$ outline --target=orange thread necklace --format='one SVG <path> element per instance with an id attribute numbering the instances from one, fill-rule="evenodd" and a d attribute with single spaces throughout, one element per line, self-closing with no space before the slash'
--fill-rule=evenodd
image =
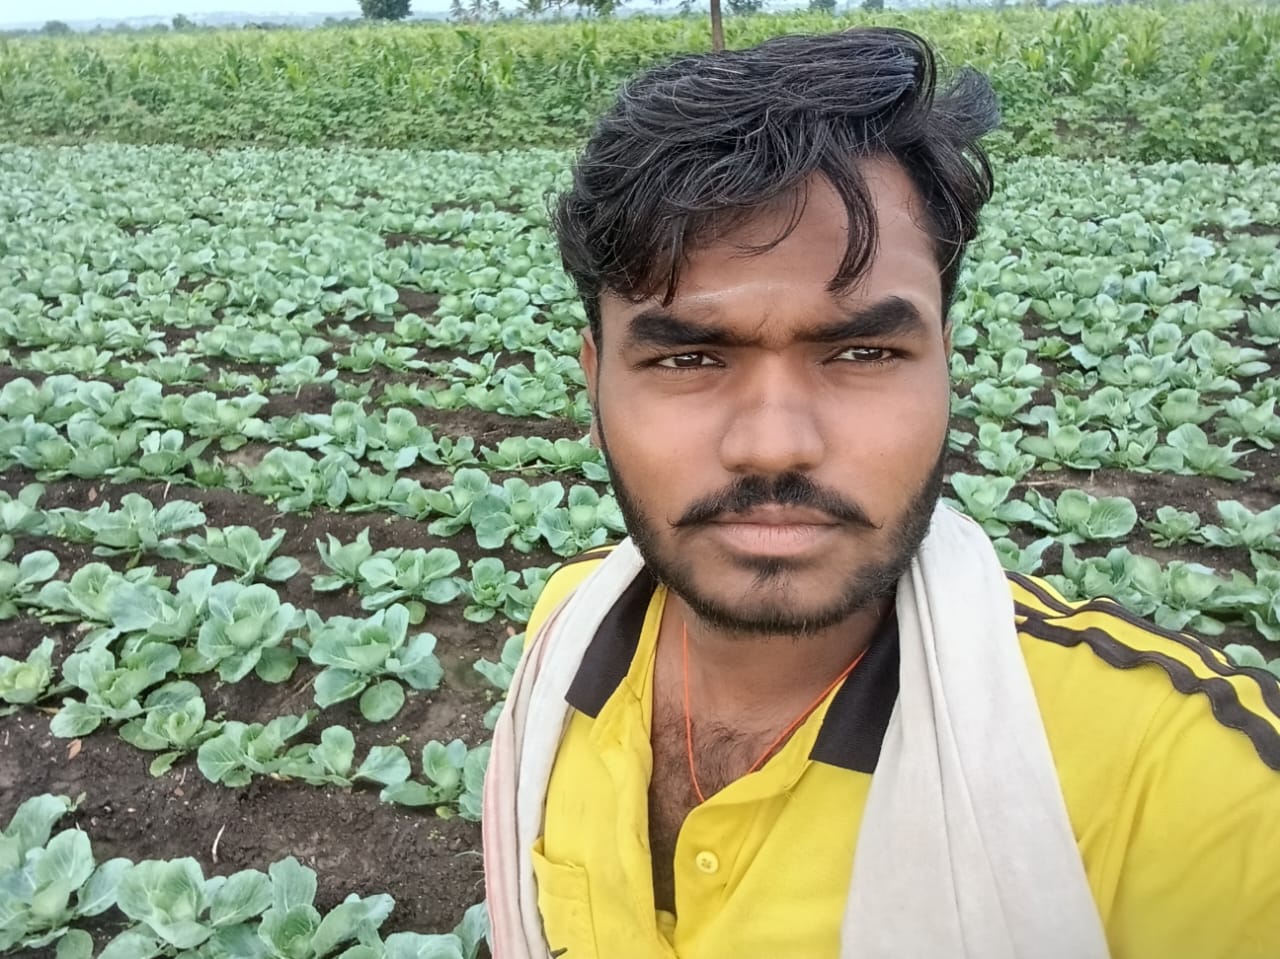
<path id="1" fill-rule="evenodd" d="M 747 771 L 747 775 L 759 769 L 774 750 L 803 723 L 821 703 L 854 669 L 866 654 L 869 644 L 842 671 L 787 727 L 766 749 Z M 689 666 L 687 624 L 682 622 L 682 642 L 684 713 L 688 764 L 692 786 L 700 803 L 705 803 L 706 799 L 699 785 L 694 757 L 690 704 Z"/>

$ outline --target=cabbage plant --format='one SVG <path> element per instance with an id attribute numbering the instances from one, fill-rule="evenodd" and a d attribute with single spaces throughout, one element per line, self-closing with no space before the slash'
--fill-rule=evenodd
<path id="1" fill-rule="evenodd" d="M 979 425 L 977 435 L 977 445 L 973 455 L 980 465 L 996 474 L 1009 477 L 1019 480 L 1035 466 L 1035 457 L 1019 450 L 1018 444 L 1024 435 L 1021 429 L 1008 429 L 999 423 L 984 422 Z"/>
<path id="2" fill-rule="evenodd" d="M 74 738 L 87 735 L 104 722 L 118 722 L 134 718 L 144 712 L 140 697 L 144 691 L 160 682 L 178 666 L 180 655 L 177 647 L 159 642 L 146 643 L 119 660 L 106 647 L 96 646 L 71 654 L 62 665 L 62 676 L 70 688 L 83 694 L 83 699 L 66 698 L 50 725 L 50 732 L 57 737 Z"/>
<path id="3" fill-rule="evenodd" d="M 420 424 L 415 413 L 411 410 L 401 407 L 388 409 L 381 420 L 370 418 L 367 424 L 372 434 L 371 440 L 379 450 L 373 457 L 385 470 L 396 470 L 405 469 L 420 459 L 428 463 L 438 456 L 438 444 L 430 430 Z"/>
<path id="4" fill-rule="evenodd" d="M 45 513 L 39 506 L 39 500 L 45 490 L 42 484 L 28 484 L 19 491 L 16 497 L 0 490 L 0 535 L 18 534 L 34 536 L 45 531 L 46 523 Z"/>
<path id="5" fill-rule="evenodd" d="M 494 485 L 483 470 L 471 468 L 458 469 L 454 475 L 452 483 L 441 490 L 426 490 L 423 495 L 425 503 L 438 518 L 429 523 L 428 530 L 432 535 L 443 537 L 452 536 L 473 522 L 472 511 L 477 501 L 489 495 Z"/>
<path id="6" fill-rule="evenodd" d="M 959 502 L 947 500 L 979 523 L 987 534 L 994 537 L 1007 536 L 1010 531 L 1010 524 L 1030 523 L 1037 516 L 1033 507 L 1024 501 L 1008 499 L 1014 485 L 1014 479 L 1007 477 L 989 477 L 957 473 L 950 476 L 950 483 L 959 498 Z"/>
<path id="7" fill-rule="evenodd" d="M 476 452 L 475 439 L 470 436 L 456 437 L 440 436 L 432 447 L 420 450 L 420 456 L 426 462 L 451 469 L 473 466 L 479 462 Z"/>
<path id="8" fill-rule="evenodd" d="M 1236 500 L 1217 501 L 1216 506 L 1220 519 L 1220 524 L 1205 525 L 1199 531 L 1199 538 L 1210 545 L 1227 548 L 1239 547 L 1257 551 L 1280 553 L 1280 505 L 1273 506 L 1268 509 L 1254 512 Z"/>
<path id="9" fill-rule="evenodd" d="M 371 782 L 385 785 L 403 781 L 409 776 L 411 769 L 409 761 L 400 746 L 374 746 L 359 767 L 354 770 L 355 742 L 353 734 L 344 726 L 334 725 L 322 731 L 319 743 L 306 749 L 306 763 L 290 770 L 290 775 L 316 785 L 350 786 L 361 781 Z"/>
<path id="10" fill-rule="evenodd" d="M 508 689 L 516 668 L 523 653 L 525 638 L 525 633 L 518 633 L 508 638 L 504 644 L 499 661 L 495 663 L 483 657 L 472 665 L 474 670 L 481 675 L 496 689 L 505 693 Z"/>
<path id="11" fill-rule="evenodd" d="M 374 551 L 369 541 L 369 528 L 360 531 L 354 541 L 345 545 L 331 534 L 326 534 L 326 543 L 316 539 L 316 547 L 322 563 L 331 570 L 332 574 L 320 574 L 312 578 L 312 589 L 318 592 L 329 592 L 348 587 L 356 587 L 363 581 L 359 571 L 361 564 L 373 556 Z"/>
<path id="12" fill-rule="evenodd" d="M 509 687 L 524 650 L 525 634 L 522 632 L 509 637 L 503 646 L 500 658 L 496 663 L 485 658 L 479 660 L 473 664 L 474 670 L 482 676 L 496 689 L 505 694 Z M 505 703 L 505 698 L 495 703 L 486 713 L 483 721 L 487 729 L 493 729 Z"/>
<path id="13" fill-rule="evenodd" d="M 1165 567 L 1150 557 L 1132 554 L 1126 547 L 1115 547 L 1104 556 L 1079 558 L 1068 545 L 1063 550 L 1062 574 L 1049 574 L 1046 579 L 1068 598 L 1085 598 L 1108 597 L 1139 615 L 1149 617 L 1159 626 L 1173 630 L 1190 629 L 1205 635 L 1220 635 L 1224 628 L 1222 622 L 1210 613 L 1218 608 L 1217 596 L 1229 586 L 1229 582 L 1203 565 L 1173 561 Z"/>
<path id="14" fill-rule="evenodd" d="M 399 372 L 422 368 L 427 365 L 424 361 L 415 359 L 418 351 L 414 347 L 389 345 L 385 337 L 376 336 L 355 340 L 347 353 L 337 355 L 334 362 L 339 369 L 345 369 L 357 373 L 368 373 L 376 366 Z"/>
<path id="15" fill-rule="evenodd" d="M 290 604 L 281 602 L 275 590 L 264 584 L 243 585 L 237 582 L 224 582 L 211 587 L 207 601 L 207 617 L 200 627 L 196 647 L 198 655 L 184 662 L 185 670 L 198 672 L 216 668 L 222 681 L 236 682 L 252 670 L 266 682 L 280 682 L 291 676 L 298 660 L 286 640 L 290 633 L 303 627 L 303 615 Z"/>
<path id="16" fill-rule="evenodd" d="M 189 562 L 212 562 L 237 572 L 242 583 L 259 578 L 274 581 L 288 580 L 300 570 L 300 562 L 295 558 L 287 556 L 273 556 L 287 533 L 282 529 L 273 530 L 273 535 L 265 540 L 254 527 L 234 525 L 222 528 L 206 527 L 205 535 L 189 535 L 182 544 L 160 548 L 160 554 L 172 558 L 181 558 Z"/>
<path id="17" fill-rule="evenodd" d="M 0 703 L 8 704 L 0 708 L 0 716 L 8 715 L 19 706 L 31 704 L 57 691 L 53 686 L 52 653 L 56 642 L 47 636 L 23 659 L 16 659 L 0 654 Z"/>
<path id="18" fill-rule="evenodd" d="M 316 677 L 314 684 L 315 703 L 322 708 L 359 696 L 361 714 L 371 722 L 385 721 L 397 714 L 405 701 L 404 683 L 416 690 L 433 690 L 443 677 L 443 669 L 434 653 L 436 638 L 427 632 L 408 636 L 410 613 L 404 605 L 394 604 L 362 620 L 341 616 L 322 621 L 313 611 L 306 614 L 310 628 L 309 657 L 316 664 L 325 667 Z"/>
<path id="19" fill-rule="evenodd" d="M 112 622 L 115 599 L 124 583 L 148 584 L 163 588 L 169 584 L 167 579 L 156 575 L 154 567 L 142 566 L 118 573 L 102 562 L 92 562 L 77 569 L 68 580 L 51 580 L 43 585 L 33 601 L 41 610 L 41 617 L 47 622 L 84 622 L 106 624 Z M 87 634 L 83 643 L 97 638 L 107 640 L 119 634 L 119 629 L 105 629 Z"/>
<path id="20" fill-rule="evenodd" d="M 1223 404 L 1220 414 L 1214 420 L 1215 436 L 1245 439 L 1264 449 L 1271 450 L 1280 442 L 1280 414 L 1276 412 L 1277 398 L 1273 397 L 1256 403 L 1245 397 L 1236 397 Z"/>
<path id="21" fill-rule="evenodd" d="M 380 794 L 383 800 L 409 806 L 434 806 L 438 815 L 449 817 L 454 806 L 462 817 L 474 821 L 480 819 L 484 776 L 490 753 L 489 742 L 469 750 L 461 739 L 456 739 L 447 744 L 434 740 L 427 743 L 422 750 L 422 774 L 425 781 L 409 780 L 387 786 Z"/>
<path id="22" fill-rule="evenodd" d="M 14 550 L 14 539 L 7 535 L 0 535 L 0 620 L 12 618 L 18 614 L 20 606 L 31 605 L 38 599 L 37 587 L 49 581 L 58 571 L 59 563 L 55 555 L 47 550 L 38 550 L 27 553 L 15 564 L 6 559 Z"/>
<path id="23" fill-rule="evenodd" d="M 181 645 L 193 636 L 206 616 L 207 605 L 217 568 L 211 564 L 191 571 L 181 578 L 172 592 L 154 582 L 134 582 L 123 580 L 115 584 L 106 604 L 107 622 L 113 633 L 129 634 L 131 640 L 146 641 L 156 639 Z M 184 648 L 184 662 L 192 662 L 195 650 Z"/>
<path id="24" fill-rule="evenodd" d="M 1157 402 L 1137 405 L 1133 409 L 1133 421 L 1143 425 L 1155 426 L 1162 430 L 1171 430 L 1188 423 L 1199 425 L 1213 418 L 1220 408 L 1217 404 L 1206 402 L 1199 389 L 1181 387 L 1170 391 Z"/>
<path id="25" fill-rule="evenodd" d="M 217 440 L 222 450 L 235 450 L 244 445 L 260 427 L 255 415 L 269 400 L 260 394 L 222 398 L 209 391 L 201 391 L 183 398 L 180 411 L 166 425 L 180 428 L 197 437 Z"/>
<path id="26" fill-rule="evenodd" d="M 1037 468 L 1044 470 L 1056 470 L 1066 467 L 1075 469 L 1090 470 L 1100 468 L 1113 446 L 1113 436 L 1107 431 L 1086 431 L 1074 425 L 1061 426 L 1051 422 L 1046 424 L 1046 436 L 1027 436 L 1019 444 L 1021 449 L 1037 458 Z"/>
<path id="27" fill-rule="evenodd" d="M 1020 387 L 1005 385 L 989 380 L 982 380 L 973 385 L 968 395 L 954 405 L 954 411 L 957 415 L 972 419 L 980 419 L 1000 423 L 1006 423 L 1014 420 L 1017 414 L 1030 403 L 1035 391 L 1029 387 Z"/>
<path id="28" fill-rule="evenodd" d="M 520 573 L 522 585 L 518 588 L 509 590 L 504 608 L 505 617 L 517 623 L 528 623 L 532 610 L 547 582 L 558 567 L 557 564 L 545 567 L 525 567 Z"/>
<path id="29" fill-rule="evenodd" d="M 122 465 L 112 473 L 114 479 L 121 482 L 142 479 L 169 479 L 180 477 L 197 466 L 200 456 L 210 443 L 209 439 L 190 442 L 183 431 L 176 429 L 150 431 L 140 439 L 138 456 L 130 462 Z"/>
<path id="30" fill-rule="evenodd" d="M 993 546 L 1003 569 L 1027 575 L 1036 575 L 1043 566 L 1043 554 L 1057 542 L 1053 537 L 1043 537 L 1029 544 L 1024 548 L 1008 538 L 1000 538 L 993 540 Z"/>
<path id="31" fill-rule="evenodd" d="M 207 941 L 213 947 L 212 954 L 234 956 L 238 959 L 274 959 L 279 956 L 312 959 L 341 955 L 342 959 L 474 959 L 486 925 L 481 916 L 467 916 L 454 933 L 437 935 L 402 932 L 381 939 L 377 931 L 394 907 L 394 900 L 384 893 L 363 897 L 352 894 L 324 914 L 315 906 L 316 873 L 291 856 L 268 867 L 268 885 L 255 881 L 253 898 L 243 894 L 235 898 L 241 913 L 253 911 L 252 921 L 217 927 Z M 213 905 L 209 905 L 209 919 L 213 919 Z"/>
<path id="32" fill-rule="evenodd" d="M 117 858 L 95 865 L 91 842 L 83 831 L 69 828 L 53 835 L 53 825 L 75 805 L 64 797 L 45 794 L 27 799 L 18 806 L 7 826 L 0 833 L 0 953 L 19 947 L 35 950 L 56 943 L 58 959 L 89 959 L 93 942 L 85 931 L 68 929 L 71 921 L 100 915 L 116 903 L 119 881 L 130 864 L 127 859 Z"/>
<path id="33" fill-rule="evenodd" d="M 347 502 L 351 477 L 361 471 L 357 461 L 344 451 L 333 450 L 318 461 L 304 451 L 278 447 L 269 451 L 257 466 L 245 469 L 244 473 L 253 492 L 278 504 L 284 512 L 306 512 L 321 503 L 335 510 Z"/>
<path id="34" fill-rule="evenodd" d="M 305 729 L 315 715 L 313 711 L 300 716 L 280 715 L 264 724 L 227 720 L 218 733 L 201 744 L 197 751 L 197 766 L 203 776 L 211 782 L 236 787 L 248 785 L 254 775 L 284 775 L 307 766 L 310 749 L 307 745 L 287 748 L 287 742 Z"/>
<path id="35" fill-rule="evenodd" d="M 1233 439 L 1225 446 L 1214 445 L 1202 428 L 1192 423 L 1186 423 L 1170 431 L 1164 443 L 1152 452 L 1148 465 L 1153 471 L 1192 475 L 1210 476 L 1228 480 L 1241 480 L 1250 478 L 1253 474 L 1234 465 L 1244 455 L 1244 451 L 1234 450 L 1238 440 Z"/>
<path id="36" fill-rule="evenodd" d="M 470 570 L 470 579 L 461 581 L 462 592 L 469 601 L 463 612 L 464 618 L 469 621 L 479 623 L 487 622 L 506 607 L 509 595 L 519 584 L 520 572 L 516 570 L 507 570 L 501 559 L 494 557 L 485 557 L 472 563 Z"/>
<path id="37" fill-rule="evenodd" d="M 474 503 L 471 509 L 471 522 L 474 528 L 477 542 L 483 549 L 498 549 L 507 544 L 521 552 L 530 552 L 543 534 L 539 527 L 540 519 L 555 509 L 563 499 L 565 494 L 563 485 L 553 480 L 532 486 L 521 478 L 510 478 Z"/>
<path id="38" fill-rule="evenodd" d="M 592 488 L 585 486 L 575 486 L 569 490 L 566 507 L 542 512 L 537 518 L 537 529 L 557 556 L 572 556 L 587 549 L 604 544 L 612 535 L 624 532 L 625 527 L 622 515 L 613 496 L 608 494 L 602 495 Z"/>
<path id="39" fill-rule="evenodd" d="M 198 687 L 189 681 L 179 680 L 167 683 L 151 691 L 143 703 L 143 714 L 123 724 L 120 729 L 121 738 L 140 749 L 162 753 L 150 763 L 149 770 L 153 777 L 166 773 L 178 759 L 192 751 L 220 730 L 222 723 L 207 720 L 205 703 Z"/>
<path id="40" fill-rule="evenodd" d="M 1255 586 L 1256 592 L 1252 603 L 1244 610 L 1257 631 L 1266 639 L 1273 642 L 1280 642 L 1280 558 L 1256 551 L 1251 557 L 1257 574 Z"/>
<path id="41" fill-rule="evenodd" d="M 420 622 L 425 614 L 425 604 L 442 604 L 450 602 L 458 596 L 461 588 L 453 574 L 460 568 L 461 562 L 455 550 L 438 547 L 429 550 L 392 548 L 375 553 L 358 566 L 362 597 L 361 606 L 365 609 L 381 609 L 398 602 L 408 601 L 413 623 Z"/>
<path id="42" fill-rule="evenodd" d="M 1107 458 L 1109 467 L 1140 472 L 1150 472 L 1151 457 L 1159 444 L 1159 432 L 1154 426 L 1143 429 L 1130 429 L 1123 427 L 1114 427 L 1111 431 L 1115 439 L 1115 446 Z"/>
<path id="43" fill-rule="evenodd" d="M 267 875 L 251 869 L 206 880 L 196 859 L 188 857 L 171 860 L 143 860 L 123 870 L 116 891 L 116 905 L 134 924 L 110 941 L 98 959 L 146 959 L 180 950 L 192 950 L 216 937 L 205 954 L 222 954 L 252 928 L 248 922 L 261 915 L 272 903 L 272 883 Z"/>
<path id="44" fill-rule="evenodd" d="M 608 475 L 601 452 L 586 440 L 557 439 L 553 440 L 536 437 L 504 437 L 496 448 L 487 448 L 482 451 L 482 457 L 486 466 L 491 469 L 510 472 L 540 470 L 556 472 L 580 471 L 589 481 L 608 482 Z"/>
<path id="45" fill-rule="evenodd" d="M 1117 496 L 1099 498 L 1077 489 L 1067 489 L 1060 493 L 1055 501 L 1031 489 L 1025 498 L 1038 514 L 1030 522 L 1053 534 L 1056 540 L 1065 545 L 1075 545 L 1087 542 L 1119 539 L 1127 535 L 1138 522 L 1137 509 L 1127 497 Z"/>
<path id="46" fill-rule="evenodd" d="M 1157 509 L 1155 520 L 1144 521 L 1143 525 L 1151 535 L 1153 544 L 1159 547 L 1173 546 L 1192 541 L 1200 527 L 1200 517 L 1195 511 L 1184 511 L 1172 506 L 1162 506 Z"/>
<path id="47" fill-rule="evenodd" d="M 205 523 L 205 516 L 198 503 L 182 500 L 169 501 L 157 509 L 150 501 L 133 492 L 123 495 L 118 509 L 113 510 L 107 502 L 80 513 L 73 521 L 95 545 L 94 554 L 99 556 L 128 555 L 135 564 L 144 552 L 169 550 L 176 546 L 178 533 Z"/>

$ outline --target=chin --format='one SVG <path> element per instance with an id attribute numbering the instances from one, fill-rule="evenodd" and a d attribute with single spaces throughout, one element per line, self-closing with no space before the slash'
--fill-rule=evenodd
<path id="1" fill-rule="evenodd" d="M 732 591 L 715 591 L 683 588 L 678 584 L 668 584 L 690 607 L 699 617 L 710 624 L 732 632 L 752 635 L 803 634 L 829 628 L 846 619 L 864 605 L 856 597 L 843 593 L 838 589 L 798 589 L 790 577 L 779 577 L 768 583 L 748 585 L 745 589 Z"/>

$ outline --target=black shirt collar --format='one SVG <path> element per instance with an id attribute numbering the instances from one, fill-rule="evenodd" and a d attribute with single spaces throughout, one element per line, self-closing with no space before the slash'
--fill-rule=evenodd
<path id="1" fill-rule="evenodd" d="M 883 621 L 863 659 L 838 690 L 826 714 L 809 758 L 816 761 L 870 775 L 876 767 L 884 735 L 899 691 L 899 648 L 896 616 L 892 614 Z M 566 696 L 569 705 L 594 719 L 631 669 L 645 618 L 657 583 L 648 569 L 642 570 L 606 614 L 589 645 Z"/>

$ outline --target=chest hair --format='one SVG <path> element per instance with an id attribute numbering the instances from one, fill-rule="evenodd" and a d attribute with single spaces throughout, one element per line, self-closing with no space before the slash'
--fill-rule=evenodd
<path id="1" fill-rule="evenodd" d="M 655 905 L 659 909 L 675 913 L 674 860 L 678 835 L 685 818 L 698 802 L 690 776 L 683 701 L 655 695 L 651 740 L 653 767 L 648 796 L 649 826 Z M 695 721 L 693 728 L 694 757 L 699 785 L 705 797 L 709 797 L 746 773 L 769 743 L 768 734 L 758 734 L 715 722 L 699 723 Z"/>

